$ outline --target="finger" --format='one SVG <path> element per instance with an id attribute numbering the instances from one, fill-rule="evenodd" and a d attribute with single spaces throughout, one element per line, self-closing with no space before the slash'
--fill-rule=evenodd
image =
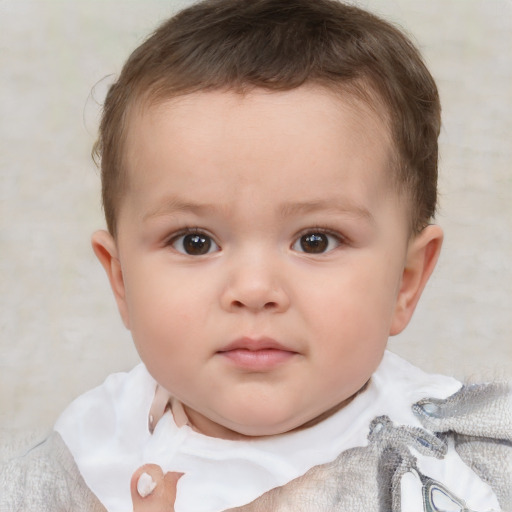
<path id="1" fill-rule="evenodd" d="M 152 464 L 146 464 L 140 468 L 133 474 L 130 485 L 133 508 L 133 512 L 174 512 L 174 504 L 176 497 L 176 490 L 177 482 L 183 473 L 168 473 L 164 475 L 162 470 L 159 466 Z"/>

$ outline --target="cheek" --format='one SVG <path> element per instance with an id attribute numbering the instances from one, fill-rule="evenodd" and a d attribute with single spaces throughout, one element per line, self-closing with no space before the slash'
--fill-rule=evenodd
<path id="1" fill-rule="evenodd" d="M 345 345 L 351 342 L 357 344 L 367 341 L 386 339 L 389 332 L 396 297 L 398 280 L 392 267 L 388 269 L 375 265 L 375 261 L 360 258 L 354 262 L 347 262 L 342 268 L 331 271 L 328 278 L 311 282 L 302 294 L 302 313 L 316 329 L 319 335 L 324 335 L 334 339 L 341 339 Z"/>
<path id="2" fill-rule="evenodd" d="M 126 284 L 126 290 L 129 312 L 132 317 L 145 317 L 150 318 L 155 317 L 165 321 L 167 317 L 180 317 L 184 320 L 192 319 L 193 314 L 201 311 L 200 303 L 211 294 L 211 274 L 208 282 L 208 276 L 203 276 L 192 268 L 183 268 L 169 263 L 164 256 L 155 256 L 128 269 L 128 278 Z"/>
<path id="3" fill-rule="evenodd" d="M 181 278 L 179 274 L 169 272 L 168 268 L 162 268 L 155 264 L 135 272 L 130 272 L 130 279 L 126 284 L 126 299 L 132 336 L 142 358 L 151 351 L 165 353 L 180 348 L 185 349 L 190 344 L 178 342 L 184 338 L 193 337 L 196 333 L 196 327 L 204 322 L 204 317 L 207 301 L 205 297 L 207 291 L 203 289 L 201 293 L 197 281 Z"/>
<path id="4" fill-rule="evenodd" d="M 203 355 L 198 346 L 198 340 L 204 339 L 200 336 L 199 327 L 201 320 L 197 318 L 197 312 L 190 300 L 178 294 L 161 293 L 146 301 L 141 294 L 139 302 L 132 302 L 133 310 L 137 314 L 132 316 L 131 333 L 137 352 L 151 374 L 160 384 L 174 392 L 187 382 L 194 370 L 193 363 Z"/>

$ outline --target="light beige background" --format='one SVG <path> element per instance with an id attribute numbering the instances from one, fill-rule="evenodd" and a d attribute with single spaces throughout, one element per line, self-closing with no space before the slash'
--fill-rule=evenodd
<path id="1" fill-rule="evenodd" d="M 0 0 L 0 429 L 50 427 L 60 410 L 75 396 L 102 381 L 109 372 L 129 369 L 138 361 L 129 336 L 121 325 L 105 278 L 90 249 L 89 238 L 93 230 L 104 225 L 99 200 L 99 178 L 88 154 L 95 137 L 97 108 L 105 88 L 105 76 L 118 73 L 126 56 L 162 18 L 186 1 Z M 441 207 L 438 221 L 446 230 L 444 251 L 436 273 L 409 329 L 389 346 L 425 368 L 472 379 L 511 376 L 512 370 L 512 6 L 511 0 L 367 0 L 359 2 L 405 27 L 418 43 L 439 84 L 444 108 L 444 126 L 441 138 Z"/>

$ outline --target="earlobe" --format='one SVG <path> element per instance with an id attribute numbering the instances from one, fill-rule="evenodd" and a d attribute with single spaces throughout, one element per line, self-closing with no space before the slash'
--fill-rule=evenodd
<path id="1" fill-rule="evenodd" d="M 111 234 L 103 230 L 99 230 L 93 234 L 91 241 L 94 252 L 104 269 L 108 277 L 112 291 L 116 300 L 119 311 L 125 325 L 129 330 L 129 319 L 125 295 L 125 288 L 124 279 L 116 243 Z"/>
<path id="2" fill-rule="evenodd" d="M 422 293 L 434 269 L 440 254 L 443 238 L 443 233 L 441 228 L 436 225 L 429 225 L 410 241 L 400 287 L 396 302 L 394 315 L 390 331 L 390 335 L 394 335 L 398 334 L 406 327 L 410 320 Z"/>

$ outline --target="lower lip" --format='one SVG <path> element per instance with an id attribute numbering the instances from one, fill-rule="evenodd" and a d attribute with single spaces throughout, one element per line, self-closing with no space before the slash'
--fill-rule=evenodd
<path id="1" fill-rule="evenodd" d="M 294 352 L 276 349 L 264 349 L 258 350 L 238 349 L 235 349 L 223 352 L 219 352 L 219 355 L 223 356 L 236 366 L 243 369 L 255 371 L 267 371 L 275 368 L 289 361 L 295 354 Z"/>

